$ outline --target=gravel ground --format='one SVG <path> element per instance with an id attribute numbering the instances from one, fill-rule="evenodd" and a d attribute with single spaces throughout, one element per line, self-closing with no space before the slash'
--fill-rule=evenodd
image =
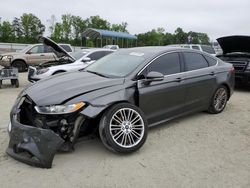
<path id="1" fill-rule="evenodd" d="M 0 91 L 0 184 L 2 188 L 9 187 L 61 187 L 142 187 L 206 187 L 231 188 L 241 187 L 246 188 L 250 187 L 250 89 L 237 89 L 229 102 L 227 107 L 223 113 L 218 115 L 212 115 L 205 113 L 199 113 L 172 121 L 164 125 L 155 127 L 150 129 L 147 141 L 143 147 L 138 151 L 129 155 L 120 155 L 112 153 L 106 150 L 99 139 L 88 140 L 77 144 L 75 152 L 67 154 L 58 154 L 55 156 L 52 169 L 43 169 L 32 167 L 14 160 L 4 153 L 8 143 L 8 135 L 6 129 L 9 119 L 9 113 L 15 99 L 22 88 L 29 84 L 27 80 L 27 74 L 24 73 L 20 75 L 20 88 L 13 88 L 7 84 Z"/>

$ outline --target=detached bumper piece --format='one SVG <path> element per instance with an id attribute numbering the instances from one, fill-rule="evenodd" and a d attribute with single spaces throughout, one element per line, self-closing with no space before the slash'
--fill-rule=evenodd
<path id="1" fill-rule="evenodd" d="M 11 129 L 9 133 L 10 137 L 9 145 L 6 151 L 6 153 L 12 157 L 17 160 L 33 166 L 44 168 L 51 168 L 54 156 L 64 142 L 62 138 L 56 134 L 51 130 L 47 129 L 43 129 L 35 127 L 23 125 L 13 119 L 11 122 Z"/>

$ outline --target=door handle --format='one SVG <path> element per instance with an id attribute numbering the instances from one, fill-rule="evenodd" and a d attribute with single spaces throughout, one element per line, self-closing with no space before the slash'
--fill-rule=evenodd
<path id="1" fill-rule="evenodd" d="M 177 83 L 178 82 L 181 82 L 182 80 L 182 78 L 178 77 L 180 78 L 176 78 Z"/>
<path id="2" fill-rule="evenodd" d="M 42 54 L 41 54 L 40 56 L 46 56 Z"/>
<path id="3" fill-rule="evenodd" d="M 212 73 L 211 71 L 209 75 L 214 76 L 215 74 L 215 72 L 213 70 Z"/>

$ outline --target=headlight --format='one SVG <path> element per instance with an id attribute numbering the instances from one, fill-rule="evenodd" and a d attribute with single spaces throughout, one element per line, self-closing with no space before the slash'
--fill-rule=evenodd
<path id="1" fill-rule="evenodd" d="M 1 60 L 9 60 L 13 58 L 13 56 L 9 55 L 5 55 L 3 56 L 2 56 Z"/>
<path id="2" fill-rule="evenodd" d="M 250 70 L 250 63 L 249 61 L 247 68 L 247 70 Z"/>
<path id="3" fill-rule="evenodd" d="M 41 114 L 66 114 L 74 112 L 78 110 L 84 106 L 86 104 L 83 102 L 79 102 L 79 103 L 67 105 L 58 105 L 42 106 L 35 106 L 36 111 Z"/>
<path id="4" fill-rule="evenodd" d="M 43 68 L 45 69 L 41 69 L 37 71 L 37 75 L 42 74 L 43 74 L 49 71 L 49 68 Z"/>

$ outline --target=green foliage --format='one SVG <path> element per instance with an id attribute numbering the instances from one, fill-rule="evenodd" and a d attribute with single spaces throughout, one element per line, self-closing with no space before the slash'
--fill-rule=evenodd
<path id="1" fill-rule="evenodd" d="M 24 13 L 21 17 L 20 19 L 21 23 L 21 28 L 22 34 L 25 39 L 26 40 L 30 42 L 36 42 L 38 36 L 43 34 L 45 30 L 45 26 L 42 24 L 40 19 L 34 15 L 32 14 L 28 14 Z"/>
<path id="2" fill-rule="evenodd" d="M 188 32 L 189 33 L 184 32 L 182 28 L 177 28 L 173 34 L 166 32 L 165 32 L 164 28 L 157 28 L 145 33 L 142 33 L 138 35 L 138 46 L 161 46 L 173 44 L 184 44 L 188 43 L 188 39 L 189 35 L 192 39 L 191 43 L 192 42 L 194 44 L 209 44 L 209 38 L 207 34 L 206 33 Z"/>
<path id="3" fill-rule="evenodd" d="M 10 22 L 6 21 L 5 21 L 1 24 L 0 22 L 0 37 L 1 41 L 6 42 L 10 41 L 14 36 L 14 34 L 12 30 L 12 26 Z"/>
<path id="4" fill-rule="evenodd" d="M 70 43 L 73 45 L 82 46 L 86 45 L 90 47 L 96 46 L 100 46 L 100 39 L 82 39 L 82 32 L 87 28 L 92 28 L 109 30 L 121 32 L 128 32 L 127 27 L 128 25 L 125 21 L 120 24 L 112 24 L 106 20 L 97 15 L 84 19 L 79 16 L 75 16 L 70 14 L 65 14 L 61 16 L 61 21 L 57 22 L 55 17 L 53 14 L 48 21 L 50 25 L 48 27 L 50 33 L 50 37 L 57 42 L 61 42 Z M 25 13 L 19 18 L 15 17 L 12 22 L 6 21 L 1 22 L 1 17 L 0 20 L 0 42 L 9 42 L 32 43 L 38 42 L 36 37 L 44 34 L 45 28 L 40 19 L 34 15 Z M 176 29 L 174 33 L 169 33 L 163 28 L 160 27 L 144 33 L 137 34 L 137 38 L 138 36 L 137 46 L 162 46 L 172 44 L 184 44 L 188 42 L 188 38 L 193 40 L 191 42 L 195 44 L 209 44 L 209 36 L 205 33 L 194 32 L 192 31 L 186 32 L 180 27 Z M 121 46 L 134 46 L 136 41 L 130 41 L 119 39 L 119 40 L 107 38 L 108 39 L 104 38 L 102 45 L 117 43 Z"/>

